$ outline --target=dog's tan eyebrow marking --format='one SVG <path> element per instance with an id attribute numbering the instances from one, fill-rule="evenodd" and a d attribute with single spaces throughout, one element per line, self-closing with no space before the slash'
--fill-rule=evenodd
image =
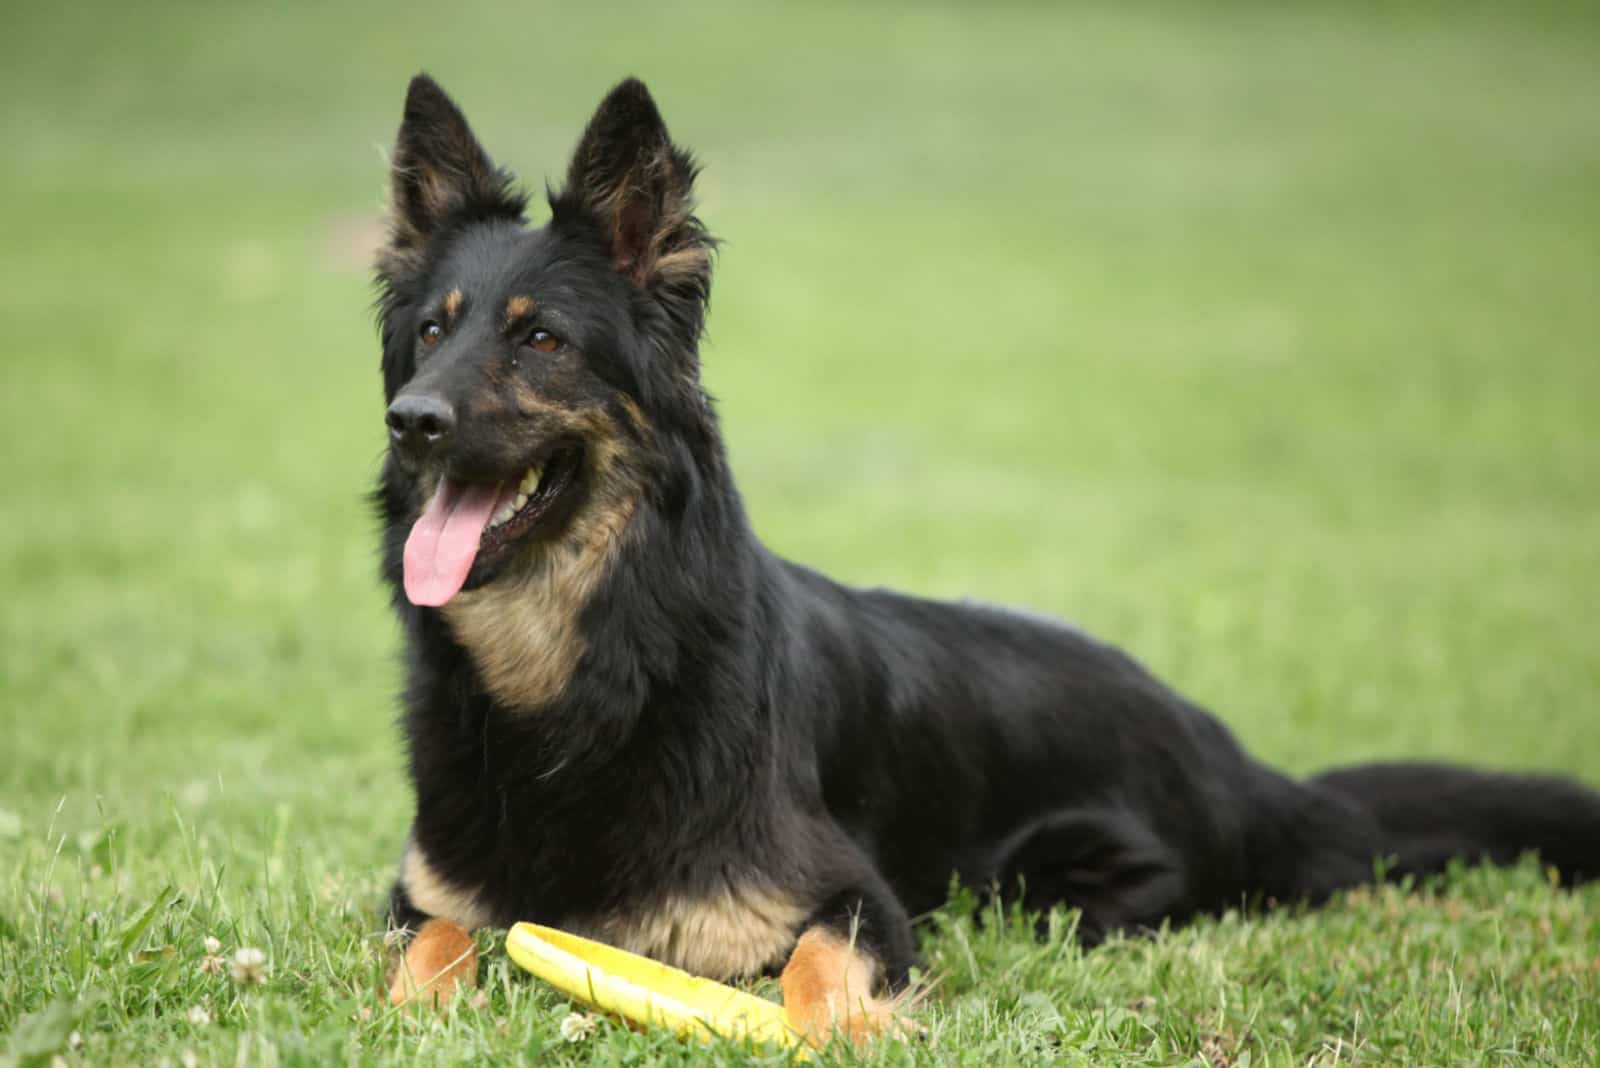
<path id="1" fill-rule="evenodd" d="M 443 304 L 447 322 L 453 322 L 459 314 L 464 299 L 462 291 L 458 288 L 453 288 L 446 294 Z"/>
<path id="2" fill-rule="evenodd" d="M 508 299 L 505 310 L 505 320 L 508 326 L 520 320 L 532 314 L 536 307 L 535 301 L 530 297 L 523 295 L 516 295 Z"/>

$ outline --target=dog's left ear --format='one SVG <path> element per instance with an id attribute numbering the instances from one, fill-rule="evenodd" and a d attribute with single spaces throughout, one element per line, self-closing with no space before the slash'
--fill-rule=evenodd
<path id="1" fill-rule="evenodd" d="M 609 92 L 588 125 L 569 167 L 566 187 L 551 203 L 558 218 L 578 210 L 598 224 L 616 270 L 647 290 L 660 285 L 696 293 L 703 300 L 710 281 L 710 255 L 715 243 L 693 213 L 692 188 L 697 169 L 691 154 L 673 144 L 654 101 L 642 82 L 629 78 Z"/>

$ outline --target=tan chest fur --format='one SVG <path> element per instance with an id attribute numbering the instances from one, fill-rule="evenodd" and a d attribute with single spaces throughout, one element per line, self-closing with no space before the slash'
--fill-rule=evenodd
<path id="1" fill-rule="evenodd" d="M 558 698 L 586 649 L 579 627 L 579 615 L 607 573 L 637 505 L 639 486 L 608 421 L 591 418 L 587 425 L 608 427 L 607 437 L 595 437 L 592 473 L 597 490 L 560 541 L 540 549 L 535 558 L 514 564 L 510 572 L 483 588 L 459 594 L 440 610 L 458 639 L 468 651 L 489 690 L 500 703 L 518 710 L 534 710 Z"/>
<path id="2" fill-rule="evenodd" d="M 748 886 L 727 889 L 710 896 L 699 898 L 670 897 L 621 915 L 576 922 L 573 928 L 598 939 L 703 976 L 725 981 L 754 975 L 784 959 L 793 946 L 808 912 L 791 898 L 766 890 Z"/>
<path id="3" fill-rule="evenodd" d="M 441 610 L 457 638 L 468 651 L 493 696 L 507 707 L 531 711 L 559 697 L 585 649 L 578 624 L 579 614 L 606 573 L 608 563 L 633 511 L 629 501 L 587 514 L 578 531 L 521 570 L 482 589 L 461 593 Z"/>

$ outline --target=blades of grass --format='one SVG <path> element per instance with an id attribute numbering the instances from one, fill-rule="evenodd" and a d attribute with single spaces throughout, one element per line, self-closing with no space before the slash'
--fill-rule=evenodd
<path id="1" fill-rule="evenodd" d="M 119 936 L 116 949 L 119 957 L 128 953 L 134 945 L 150 926 L 160 912 L 177 900 L 177 896 L 171 884 L 166 884 L 155 896 L 142 912 L 126 925 Z"/>

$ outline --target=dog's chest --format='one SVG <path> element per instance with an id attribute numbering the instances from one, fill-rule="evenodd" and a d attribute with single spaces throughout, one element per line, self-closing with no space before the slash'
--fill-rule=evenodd
<path id="1" fill-rule="evenodd" d="M 665 895 L 605 916 L 572 918 L 565 922 L 574 930 L 698 975 L 727 980 L 756 975 L 780 963 L 791 950 L 808 913 L 793 897 L 749 884 L 695 896 Z"/>
<path id="2" fill-rule="evenodd" d="M 542 560 L 485 588 L 461 593 L 441 610 L 456 637 L 470 655 L 486 688 L 504 708 L 521 711 L 535 711 L 559 698 L 586 649 L 579 623 L 580 614 L 609 570 L 612 556 L 634 510 L 631 499 L 597 505 L 578 523 L 565 543 L 549 548 Z"/>
<path id="3" fill-rule="evenodd" d="M 692 893 L 646 893 L 600 913 L 579 908 L 551 911 L 537 903 L 538 894 L 517 903 L 498 900 L 493 888 L 444 872 L 413 842 L 408 844 L 401 878 L 414 905 L 427 914 L 447 919 L 470 930 L 496 922 L 509 923 L 522 919 L 549 923 L 703 976 L 725 980 L 756 975 L 782 962 L 794 943 L 809 912 L 795 896 L 751 882 L 725 882 L 716 888 Z M 550 881 L 530 872 L 526 888 Z"/>
<path id="4" fill-rule="evenodd" d="M 514 710 L 535 710 L 557 699 L 585 649 L 578 626 L 578 613 L 599 575 L 596 568 L 550 567 L 489 588 L 460 595 L 443 612 L 459 642 L 468 651 L 487 689 L 503 707 Z"/>

